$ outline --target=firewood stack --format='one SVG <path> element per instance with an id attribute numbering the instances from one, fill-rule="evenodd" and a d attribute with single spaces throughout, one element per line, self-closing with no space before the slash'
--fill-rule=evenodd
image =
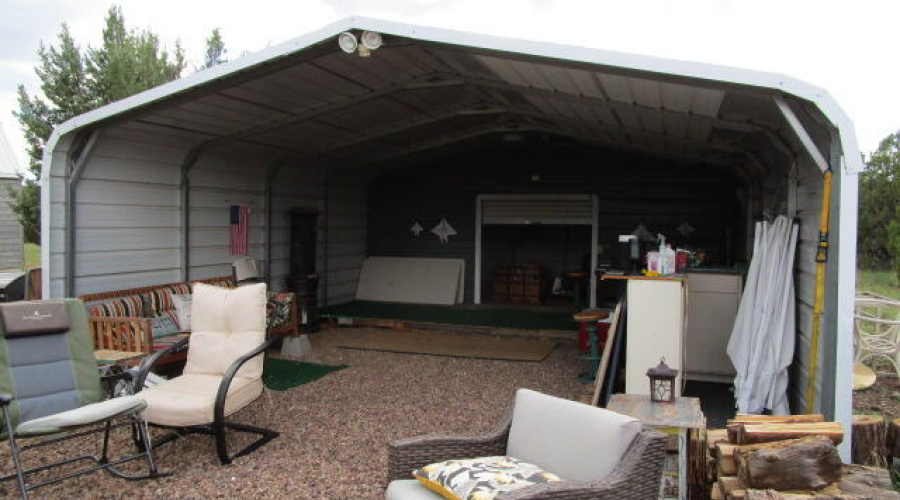
<path id="1" fill-rule="evenodd" d="M 811 499 L 852 500 L 867 498 L 882 500 L 900 500 L 900 495 L 882 486 L 890 487 L 890 478 L 887 470 L 868 467 L 842 465 L 836 447 L 843 440 L 844 430 L 839 422 L 825 422 L 822 415 L 763 416 L 738 414 L 724 429 L 707 431 L 707 437 L 712 485 L 710 492 L 710 500 L 807 500 Z"/>

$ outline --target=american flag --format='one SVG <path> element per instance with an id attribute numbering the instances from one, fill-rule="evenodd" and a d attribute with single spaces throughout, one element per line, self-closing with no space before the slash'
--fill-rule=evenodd
<path id="1" fill-rule="evenodd" d="M 249 207 L 244 205 L 232 205 L 230 208 L 230 239 L 229 250 L 231 255 L 243 255 L 248 253 L 248 241 Z"/>

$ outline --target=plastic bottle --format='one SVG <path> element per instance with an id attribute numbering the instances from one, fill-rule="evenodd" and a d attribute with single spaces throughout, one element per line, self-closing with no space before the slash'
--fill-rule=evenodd
<path id="1" fill-rule="evenodd" d="M 664 274 L 671 274 L 676 272 L 676 253 L 672 248 L 671 244 L 666 244 L 664 251 L 665 270 Z"/>

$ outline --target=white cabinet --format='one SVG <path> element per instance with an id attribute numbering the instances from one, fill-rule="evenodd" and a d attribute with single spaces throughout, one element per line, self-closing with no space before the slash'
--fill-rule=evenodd
<path id="1" fill-rule="evenodd" d="M 668 366 L 680 371 L 676 383 L 676 396 L 680 396 L 682 373 L 682 360 L 684 328 L 684 284 L 681 278 L 665 278 L 663 279 L 629 279 L 627 287 L 627 342 L 626 365 L 626 393 L 631 394 L 649 395 L 649 381 L 646 375 L 647 369 L 656 366 L 663 357 Z"/>
<path id="2" fill-rule="evenodd" d="M 687 287 L 688 293 L 687 323 L 684 350 L 685 355 L 684 366 L 687 378 L 693 380 L 724 382 L 732 382 L 736 371 L 726 353 L 728 343 L 740 302 L 742 287 L 742 276 L 737 274 L 688 273 Z"/>

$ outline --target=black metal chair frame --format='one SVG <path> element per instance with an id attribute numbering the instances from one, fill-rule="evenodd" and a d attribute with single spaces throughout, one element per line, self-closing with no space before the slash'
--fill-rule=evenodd
<path id="1" fill-rule="evenodd" d="M 22 498 L 27 500 L 29 491 L 93 472 L 104 470 L 116 477 L 128 480 L 140 480 L 171 476 L 173 474 L 159 472 L 152 456 L 152 448 L 145 445 L 150 443 L 148 425 L 137 413 L 124 417 L 114 417 L 102 423 L 88 425 L 89 429 L 49 438 L 22 446 L 17 442 L 9 413 L 9 404 L 14 400 L 10 394 L 0 394 L 0 405 L 4 420 L 4 427 L 10 447 L 15 472 L 4 476 L 0 476 L 0 482 L 16 479 Z M 104 432 L 101 455 L 86 454 L 27 469 L 22 468 L 20 454 L 25 451 L 97 433 Z M 109 456 L 109 442 L 110 432 L 114 429 L 130 425 L 133 438 L 138 447 L 138 452 L 110 461 Z M 96 465 L 33 484 L 27 484 L 26 475 L 85 460 L 91 461 Z M 146 459 L 149 469 L 147 474 L 129 474 L 116 470 L 116 466 L 142 458 Z M 129 371 L 101 378 L 101 382 L 113 382 L 118 379 L 130 379 L 132 375 Z M 126 422 L 112 423 L 115 419 L 127 419 Z"/>
<path id="2" fill-rule="evenodd" d="M 214 409 L 214 420 L 211 424 L 182 427 L 173 427 L 150 424 L 156 427 L 171 429 L 171 433 L 153 441 L 152 446 L 155 448 L 189 434 L 200 434 L 211 435 L 215 438 L 216 450 L 219 459 L 222 465 L 227 465 L 237 458 L 249 454 L 279 436 L 280 432 L 245 424 L 240 424 L 226 421 L 225 410 L 225 401 L 231 382 L 241 367 L 247 362 L 259 355 L 265 356 L 266 350 L 279 340 L 279 337 L 273 337 L 263 342 L 260 346 L 237 359 L 229 367 L 225 373 L 218 389 Z M 155 353 L 144 361 L 134 382 L 134 390 L 137 394 L 143 387 L 147 376 L 154 365 L 160 358 L 184 349 L 188 346 L 189 337 L 183 339 L 164 350 Z M 233 455 L 229 455 L 226 443 L 226 429 L 260 435 L 258 439 Z"/>

